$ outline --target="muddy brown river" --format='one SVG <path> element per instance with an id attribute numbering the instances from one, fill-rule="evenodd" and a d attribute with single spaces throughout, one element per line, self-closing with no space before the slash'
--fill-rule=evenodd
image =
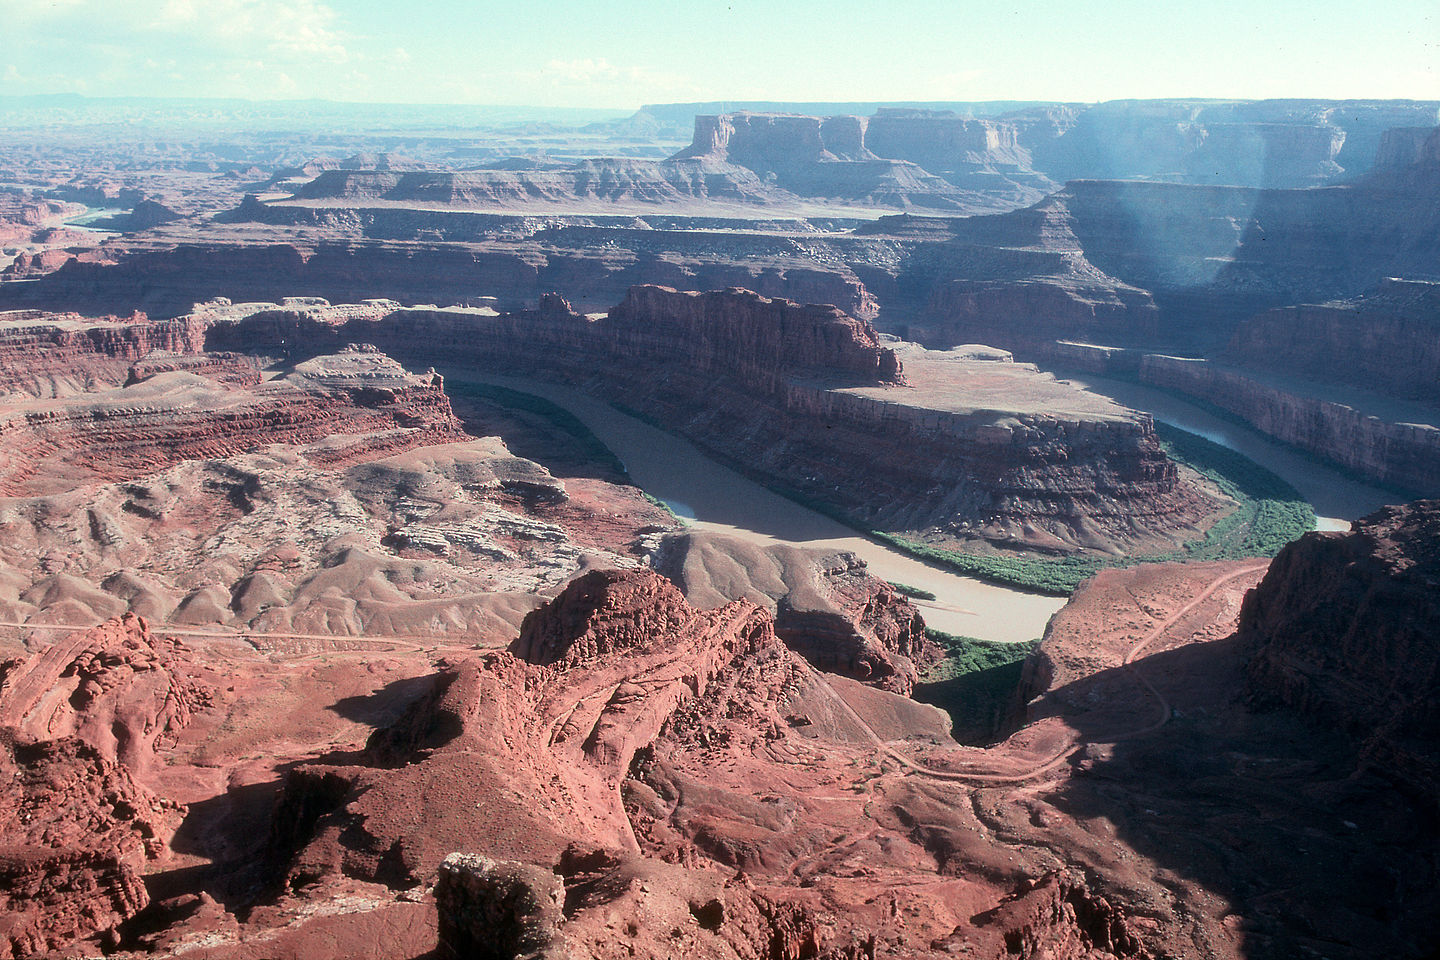
<path id="1" fill-rule="evenodd" d="M 937 601 L 917 601 L 929 626 L 951 633 L 1010 643 L 1038 638 L 1065 599 L 1038 595 L 979 581 L 930 565 L 861 536 L 849 527 L 770 491 L 717 462 L 684 439 L 651 426 L 578 389 L 531 379 L 447 370 L 447 380 L 495 385 L 541 397 L 570 412 L 616 454 L 638 485 L 667 504 L 690 525 L 761 543 L 855 552 L 881 578 L 918 587 L 936 595 Z M 1345 528 L 1349 521 L 1396 497 L 1348 479 L 1244 428 L 1210 415 L 1164 393 L 1128 383 L 1074 376 L 1073 381 L 1243 453 L 1285 478 L 1315 505 L 1323 528 Z"/>

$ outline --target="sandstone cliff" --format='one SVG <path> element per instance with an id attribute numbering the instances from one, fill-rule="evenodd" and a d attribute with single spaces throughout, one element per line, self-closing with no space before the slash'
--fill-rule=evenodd
<path id="1" fill-rule="evenodd" d="M 1259 189 L 1174 183 L 1076 180 L 1027 210 L 967 219 L 946 227 L 942 241 L 919 248 L 925 252 L 900 264 L 898 286 L 929 299 L 917 322 L 916 336 L 933 336 L 937 345 L 973 340 L 1017 347 L 1027 340 L 1099 338 L 1111 345 L 1170 343 L 1175 350 L 1221 351 L 1241 318 L 1280 305 L 1358 296 L 1393 276 L 1429 277 L 1440 254 L 1440 204 L 1435 187 L 1440 166 L 1423 160 L 1406 167 L 1381 169 L 1354 184 L 1306 190 Z M 869 283 L 888 306 L 888 289 Z M 871 230 L 882 234 L 888 225 L 882 222 Z"/>
<path id="2" fill-rule="evenodd" d="M 673 159 L 697 158 L 727 162 L 772 179 L 797 195 L 881 205 L 968 212 L 1012 207 L 1036 200 L 1055 185 L 1029 168 L 1030 154 L 1017 143 L 1017 126 L 1003 121 L 964 117 L 948 111 L 882 109 L 873 117 L 839 115 L 823 117 L 785 114 L 741 113 L 696 117 L 693 141 Z"/>
<path id="3" fill-rule="evenodd" d="M 1396 397 L 1440 404 L 1440 283 L 1387 279 L 1375 290 L 1348 300 L 1281 308 L 1260 314 L 1240 324 L 1223 355 L 1228 362 L 1287 373 L 1317 381 L 1351 384 Z"/>
<path id="4" fill-rule="evenodd" d="M 610 351 L 623 355 L 646 356 L 686 365 L 703 374 L 718 373 L 733 377 L 750 386 L 778 389 L 780 376 L 812 370 L 862 383 L 899 383 L 904 381 L 894 350 L 883 347 L 869 323 L 849 316 L 836 307 L 768 299 L 744 290 L 716 291 L 692 296 L 654 285 L 633 287 L 619 305 L 612 309 L 600 328 Z"/>
<path id="5" fill-rule="evenodd" d="M 53 314 L 43 311 L 0 311 L 0 392 L 20 391 L 37 396 L 52 396 L 76 390 L 88 383 L 123 384 L 133 363 L 154 353 L 193 354 L 204 348 L 204 324 L 183 320 L 149 322 L 143 314 L 122 318 L 83 319 L 76 314 Z"/>
<path id="6" fill-rule="evenodd" d="M 1006 409 L 973 387 L 993 379 L 983 363 L 963 377 L 954 357 L 941 357 L 927 367 L 935 374 L 925 389 L 906 389 L 894 349 L 882 345 L 871 326 L 830 307 L 806 306 L 735 290 L 696 295 L 648 286 L 635 288 L 608 316 L 594 320 L 577 314 L 558 298 L 546 298 L 538 309 L 494 317 L 471 311 L 399 310 L 373 321 L 278 309 L 216 323 L 206 341 L 214 347 L 320 352 L 346 341 L 374 342 L 413 365 L 432 364 L 453 370 L 506 368 L 581 383 L 680 432 L 743 470 L 868 525 L 893 530 L 944 527 L 1027 546 L 1116 548 L 1121 543 L 1162 541 L 1194 519 L 1200 500 L 1178 485 L 1174 467 L 1162 455 L 1148 419 L 1105 403 L 1091 411 L 1082 396 L 1027 367 L 998 372 L 1001 395 L 1044 393 L 1051 407 Z"/>
<path id="7" fill-rule="evenodd" d="M 524 209 L 599 201 L 604 203 L 677 204 L 688 201 L 714 201 L 723 203 L 764 205 L 787 201 L 788 196 L 744 167 L 706 160 L 658 162 L 638 160 L 592 159 L 561 169 L 509 170 L 483 170 L 460 172 L 400 172 L 339 169 L 323 172 L 297 190 L 295 196 L 301 200 L 382 202 L 400 204 L 440 204 L 471 208 Z"/>
<path id="8" fill-rule="evenodd" d="M 1147 354 L 1140 361 L 1140 377 L 1144 382 L 1189 394 L 1237 415 L 1262 432 L 1389 485 L 1424 494 L 1440 491 L 1440 417 L 1432 406 L 1400 403 L 1370 391 L 1343 390 L 1332 383 L 1301 380 L 1220 365 L 1209 361 Z M 1342 383 L 1351 377 L 1336 376 Z"/>
<path id="9" fill-rule="evenodd" d="M 1353 524 L 1348 534 L 1310 534 L 1280 552 L 1262 583 L 1247 597 L 1240 620 L 1240 637 L 1249 650 L 1247 697 L 1260 706 L 1285 705 L 1353 736 L 1363 760 L 1385 776 L 1395 776 L 1433 810 L 1440 783 L 1440 711 L 1433 694 L 1440 681 L 1440 503 L 1433 500 L 1386 508 Z"/>
<path id="10" fill-rule="evenodd" d="M 77 395 L 20 407 L 0 415 L 0 446 L 8 455 L 0 474 L 0 489 L 12 495 L 52 491 L 60 485 L 84 479 L 107 481 L 128 480 L 193 459 L 216 458 L 251 452 L 269 443 L 326 444 L 313 452 L 317 461 L 341 464 L 429 444 L 458 440 L 462 432 L 438 383 L 410 375 L 387 357 L 372 353 L 348 353 L 306 361 L 286 379 L 261 384 L 256 376 L 244 391 L 231 391 L 231 384 L 210 381 L 190 370 L 154 373 L 123 391 Z"/>
<path id="11" fill-rule="evenodd" d="M 461 304 L 496 301 L 518 308 L 548 292 L 560 292 L 589 311 L 613 306 L 636 283 L 660 283 L 691 291 L 739 286 L 805 302 L 833 303 L 856 316 L 874 317 L 877 307 L 873 297 L 845 263 L 818 264 L 791 243 L 766 242 L 759 256 L 745 239 L 681 231 L 655 241 L 653 231 L 621 248 L 611 235 L 579 236 L 575 241 L 501 238 L 461 244 L 430 242 L 433 229 L 425 225 L 400 230 L 389 215 L 381 215 L 377 239 L 290 240 L 258 243 L 244 236 L 159 245 L 153 242 L 109 246 L 105 263 L 66 255 L 62 265 L 31 283 L 0 285 L 0 304 L 93 313 L 137 309 L 158 317 L 183 315 L 196 303 L 216 298 L 264 302 L 295 295 L 320 296 L 340 303 L 382 297 L 408 303 Z M 399 231 L 396 241 L 385 235 Z"/>

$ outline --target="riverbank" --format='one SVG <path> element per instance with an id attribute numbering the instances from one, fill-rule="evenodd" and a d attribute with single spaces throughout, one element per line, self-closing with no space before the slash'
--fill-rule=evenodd
<path id="1" fill-rule="evenodd" d="M 1006 588 L 939 568 L 862 536 L 840 522 L 783 497 L 711 459 L 687 441 L 619 411 L 599 399 L 577 389 L 525 378 L 481 374 L 469 369 L 442 369 L 448 389 L 463 389 L 468 383 L 499 387 L 537 396 L 569 412 L 621 460 L 629 476 L 645 491 L 663 501 L 688 524 L 763 544 L 853 552 L 866 562 L 871 574 L 883 579 L 907 584 L 936 595 L 936 601 L 915 600 L 928 625 L 944 632 L 1009 643 L 1029 641 L 1042 636 L 1051 615 L 1064 604 L 1063 598 Z"/>
<path id="2" fill-rule="evenodd" d="M 1291 484 L 1241 453 L 1162 421 L 1157 423 L 1157 433 L 1169 458 L 1198 474 L 1236 504 L 1234 509 L 1217 520 L 1201 537 L 1176 550 L 1155 554 L 1111 558 L 1091 556 L 976 555 L 934 546 L 906 537 L 875 530 L 871 535 L 905 551 L 987 581 L 1060 596 L 1069 596 L 1082 582 L 1103 569 L 1158 562 L 1221 560 L 1272 557 L 1290 542 L 1316 527 L 1316 514 Z"/>

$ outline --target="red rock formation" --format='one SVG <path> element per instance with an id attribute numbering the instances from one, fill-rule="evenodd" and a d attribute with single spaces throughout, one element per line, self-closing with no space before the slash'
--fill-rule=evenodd
<path id="1" fill-rule="evenodd" d="M 972 343 L 983 343 L 1017 351 L 1031 357 L 1045 354 L 1053 340 L 1075 339 L 1106 344 L 1140 342 L 1156 334 L 1158 314 L 1147 294 L 1122 283 L 1091 282 L 1062 276 L 1049 278 L 1041 277 L 1019 281 L 978 281 L 956 280 L 934 288 L 925 307 L 927 318 L 909 332 L 926 343 L 943 347 Z"/>
<path id="2" fill-rule="evenodd" d="M 157 847 L 178 821 L 176 811 L 137 786 L 122 768 L 106 760 L 92 747 L 74 737 L 35 743 L 0 740 L 0 834 L 5 838 L 0 853 L 0 958 L 23 958 L 72 946 L 77 940 L 108 933 L 150 902 L 141 878 L 146 861 L 159 853 Z"/>
<path id="3" fill-rule="evenodd" d="M 77 256 L 72 250 L 52 248 L 33 253 L 23 251 L 16 255 L 15 259 L 0 272 L 6 279 L 26 279 L 45 275 L 57 270 Z"/>
<path id="4" fill-rule="evenodd" d="M 1007 879 L 940 877 L 912 827 L 918 818 L 947 818 L 946 808 L 900 791 L 867 821 L 868 799 L 837 786 L 866 776 L 849 719 L 827 684 L 777 642 L 769 616 L 742 600 L 705 613 L 688 606 L 673 586 L 651 571 L 596 571 L 582 577 L 527 621 L 513 649 L 545 666 L 497 653 L 451 665 L 394 725 L 371 737 L 364 766 L 302 766 L 288 779 L 272 848 L 286 867 L 293 895 L 323 899 L 345 876 L 411 890 L 435 877 L 442 952 L 482 955 L 506 943 L 568 956 L 609 956 L 618 939 L 634 955 L 853 959 L 887 951 L 910 955 L 946 955 L 959 943 L 981 956 L 1086 957 L 1146 957 L 1123 913 L 1070 877 L 1015 885 Z M 875 691 L 856 708 L 881 715 L 907 702 Z M 844 832 L 868 821 L 869 832 L 852 848 Z M 847 856 L 865 858 L 859 871 L 845 865 Z"/>
<path id="5" fill-rule="evenodd" d="M 150 902 L 141 877 L 148 861 L 161 857 L 183 811 L 177 805 L 156 797 L 132 778 L 152 764 L 157 740 L 184 727 L 203 693 L 182 675 L 175 644 L 153 640 L 143 619 L 129 616 L 61 639 L 31 658 L 0 663 L 0 854 L 0 957 L 23 957 L 71 946 L 77 940 L 110 932 Z"/>
<path id="6" fill-rule="evenodd" d="M 127 231 L 141 231 L 182 219 L 182 215 L 159 201 L 147 198 L 136 203 L 129 214 L 124 219 L 124 226 Z"/>
<path id="7" fill-rule="evenodd" d="M 53 314 L 37 311 L 0 312 L 0 389 L 49 396 L 58 392 L 57 380 L 117 384 L 125 382 L 131 364 L 154 353 L 195 354 L 204 350 L 205 323 L 190 319 L 151 321 L 141 312 L 127 318 L 106 317 L 91 319 L 72 314 Z"/>
<path id="8" fill-rule="evenodd" d="M 316 462 L 342 464 L 460 438 L 463 433 L 438 382 L 408 374 L 394 362 L 377 354 L 352 353 L 313 359 L 299 366 L 287 380 L 260 384 L 257 376 L 212 383 L 183 370 L 140 378 L 127 389 L 98 395 L 78 395 L 0 416 L 0 444 L 10 455 L 0 475 L 0 488 L 15 494 L 50 489 L 65 469 L 72 484 L 78 476 L 109 481 L 134 478 L 189 459 L 218 458 L 250 451 L 271 443 L 309 444 L 327 442 L 312 453 Z M 241 384 L 250 388 L 241 392 L 227 389 Z"/>
<path id="9" fill-rule="evenodd" d="M 692 144 L 674 156 L 671 161 L 698 160 L 726 163 L 774 180 L 779 186 L 800 196 L 890 206 L 973 212 L 984 209 L 1010 208 L 1036 200 L 1055 184 L 1029 168 L 1029 153 L 1016 145 L 1017 126 L 1006 121 L 961 117 L 947 111 L 881 109 L 874 117 L 837 115 L 828 117 L 748 112 L 696 117 Z"/>
<path id="10" fill-rule="evenodd" d="M 780 547 L 765 548 L 741 539 L 712 533 L 692 531 L 665 536 L 651 555 L 651 564 L 684 591 L 688 602 L 705 609 L 739 598 L 761 603 L 776 614 L 776 633 L 786 645 L 817 667 L 904 695 L 910 694 L 920 671 L 938 659 L 942 651 L 925 638 L 924 623 L 914 605 L 889 584 L 868 574 L 865 563 L 851 553 L 827 553 Z"/>
<path id="11" fill-rule="evenodd" d="M 624 656 L 628 651 L 641 649 L 670 632 L 685 630 L 699 613 L 690 609 L 679 589 L 661 577 L 639 575 L 630 571 L 592 571 L 572 581 L 555 601 L 529 614 L 522 625 L 520 635 L 509 650 L 522 660 L 543 666 L 562 662 L 568 669 L 596 660 Z"/>
<path id="12" fill-rule="evenodd" d="M 860 382 L 904 382 L 894 351 L 881 346 L 874 328 L 834 307 L 767 299 L 743 290 L 716 291 L 697 295 L 649 285 L 631 288 L 624 301 L 611 310 L 601 328 L 610 350 L 692 364 L 697 372 L 725 374 L 751 386 L 776 389 L 780 375 L 814 369 L 830 376 L 853 376 Z"/>
<path id="13" fill-rule="evenodd" d="M 237 302 L 268 301 L 295 294 L 322 296 L 340 303 L 382 296 L 408 303 L 468 304 L 478 297 L 495 297 L 510 305 L 532 303 L 545 292 L 559 291 L 589 311 L 613 306 L 633 284 L 660 282 L 691 290 L 761 286 L 765 293 L 813 302 L 835 303 L 857 315 L 874 315 L 876 305 L 854 272 L 842 263 L 821 267 L 786 243 L 780 252 L 768 240 L 763 258 L 747 255 L 745 243 L 730 236 L 721 238 L 734 253 L 716 253 L 717 241 L 687 230 L 661 235 L 645 230 L 647 242 L 622 251 L 600 236 L 574 246 L 516 239 L 501 229 L 501 238 L 461 244 L 424 242 L 436 232 L 421 215 L 419 225 L 405 226 L 418 218 L 414 211 L 378 211 L 355 215 L 378 239 L 256 243 L 250 236 L 160 244 L 154 241 L 109 244 L 106 262 L 79 257 L 33 283 L 0 285 L 0 306 L 42 306 L 93 312 L 138 308 L 156 316 L 177 316 L 199 303 L 223 295 Z M 407 242 L 384 239 L 399 231 Z"/>
<path id="14" fill-rule="evenodd" d="M 1349 534 L 1309 534 L 1280 552 L 1262 583 L 1247 597 L 1240 621 L 1240 636 L 1250 649 L 1247 686 L 1249 701 L 1262 706 L 1285 705 L 1353 735 L 1366 762 L 1405 781 L 1433 804 L 1440 791 L 1440 708 L 1433 693 L 1440 682 L 1440 501 L 1428 500 L 1384 509 L 1353 524 Z"/>
<path id="15" fill-rule="evenodd" d="M 949 398 L 943 382 L 911 395 L 901 388 L 901 363 L 869 325 L 830 308 L 770 300 L 738 289 L 698 295 L 641 286 L 607 316 L 593 320 L 577 314 L 560 297 L 543 299 L 539 309 L 492 317 L 464 311 L 403 310 L 375 319 L 350 318 L 344 310 L 269 310 L 215 324 L 206 340 L 213 347 L 319 352 L 346 341 L 372 341 L 413 365 L 515 369 L 579 382 L 657 420 L 745 470 L 875 527 L 897 530 L 968 525 L 984 536 L 1023 544 L 1042 540 L 1065 548 L 1167 536 L 1166 530 L 1189 523 L 1200 500 L 1177 488 L 1175 468 L 1162 454 L 1148 419 L 1111 407 L 1101 414 L 996 410 L 997 400 L 975 399 L 973 408 Z M 883 395 L 860 395 L 844 390 L 869 384 L 886 387 Z"/>
<path id="16" fill-rule="evenodd" d="M 0 663 L 0 723 L 26 740 L 37 741 L 74 737 L 93 747 L 105 761 L 122 764 L 128 771 L 142 777 L 152 765 L 159 740 L 172 737 L 189 722 L 193 711 L 208 698 L 208 692 L 188 678 L 184 663 L 187 651 L 174 640 L 153 637 L 145 620 L 131 613 L 87 631 L 79 631 L 57 642 L 29 660 Z"/>
<path id="17" fill-rule="evenodd" d="M 925 637 L 923 621 L 912 604 L 886 583 L 857 570 L 854 561 L 847 561 L 841 569 L 824 569 L 824 585 L 829 588 L 840 615 L 805 608 L 794 602 L 784 602 L 777 615 L 776 632 L 788 645 L 822 669 L 858 679 L 902 695 L 909 695 L 921 669 L 939 658 L 939 650 Z"/>
<path id="18" fill-rule="evenodd" d="M 590 202 L 662 205 L 690 201 L 742 202 L 763 205 L 787 199 L 784 193 L 746 169 L 712 162 L 658 162 L 645 160 L 604 158 L 588 159 L 560 169 L 387 172 L 344 169 L 325 171 L 295 192 L 298 199 L 403 204 L 442 204 L 474 209 L 492 208 L 505 211 Z"/>
<path id="19" fill-rule="evenodd" d="M 397 769 L 301 767 L 290 779 L 279 824 L 302 834 L 305 822 L 315 824 L 316 838 L 302 848 L 290 870 L 291 884 L 311 882 L 338 872 L 403 888 L 432 878 L 446 854 L 458 850 L 514 860 L 553 862 L 573 839 L 617 849 L 635 847 L 616 792 L 636 753 L 649 745 L 682 704 L 705 693 L 736 659 L 767 647 L 780 650 L 769 617 L 743 601 L 712 612 L 694 611 L 670 582 L 650 571 L 588 573 L 527 621 L 513 649 L 552 667 L 545 669 L 506 654 L 456 664 L 396 726 L 373 737 L 369 749 L 372 762 Z M 274 847 L 282 854 L 306 837 L 278 836 Z M 429 758 L 424 764 L 405 765 L 419 751 Z"/>

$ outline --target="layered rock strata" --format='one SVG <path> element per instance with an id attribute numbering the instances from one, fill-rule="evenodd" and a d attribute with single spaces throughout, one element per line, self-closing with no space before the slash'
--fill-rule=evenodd
<path id="1" fill-rule="evenodd" d="M 667 529 L 672 519 L 631 488 L 584 476 L 563 483 L 537 463 L 513 456 L 500 440 L 468 437 L 435 375 L 415 376 L 373 349 L 348 348 L 299 360 L 278 376 L 265 376 L 253 355 L 142 350 L 153 341 L 181 350 L 201 349 L 209 322 L 91 321 L 42 317 L 18 321 L 0 346 L 14 360 L 0 390 L 11 396 L 0 429 L 0 621 L 85 625 L 129 611 L 188 629 L 238 628 L 321 637 L 366 633 L 507 637 L 538 600 L 534 592 L 554 588 L 600 557 L 611 566 L 637 563 L 633 545 L 642 528 Z M 35 351 L 40 374 L 22 368 L 26 351 Z M 183 339 L 161 340 L 179 328 Z M 35 344 L 61 344 L 48 353 Z"/>
<path id="2" fill-rule="evenodd" d="M 1048 339 L 1076 339 L 1121 346 L 1175 345 L 1170 348 L 1209 353 L 1222 351 L 1240 319 L 1279 305 L 1357 297 L 1391 277 L 1432 277 L 1439 250 L 1440 208 L 1436 202 L 1437 166 L 1433 146 L 1420 146 L 1406 165 L 1383 165 L 1350 185 L 1298 190 L 1111 180 L 1076 180 L 1028 209 L 950 223 L 899 267 L 896 279 L 902 289 L 925 292 L 912 334 L 938 346 L 978 339 L 1037 355 Z M 867 232 L 914 232 L 915 226 L 882 220 Z M 888 287 L 868 278 L 871 287 L 888 306 Z"/>
<path id="3" fill-rule="evenodd" d="M 1223 357 L 1229 363 L 1283 372 L 1310 380 L 1351 384 L 1400 398 L 1440 404 L 1440 282 L 1388 279 L 1374 290 L 1352 299 L 1280 308 L 1253 317 L 1236 328 Z"/>
<path id="4" fill-rule="evenodd" d="M 0 476 L 0 490 L 9 495 L 48 492 L 82 477 L 100 481 L 127 480 L 189 460 L 219 458 L 253 451 L 267 443 L 316 444 L 312 457 L 318 462 L 351 463 L 421 446 L 460 439 L 462 432 L 437 381 L 411 376 L 386 356 L 359 352 L 314 358 L 297 366 L 285 381 L 254 382 L 241 392 L 187 370 L 147 373 L 125 390 L 76 395 L 15 406 L 0 417 L 0 442 L 9 454 Z"/>
<path id="5" fill-rule="evenodd" d="M 503 368 L 577 381 L 676 430 L 744 470 L 866 524 L 891 529 L 949 528 L 1023 546 L 1111 549 L 1136 540 L 1166 541 L 1172 529 L 1188 527 L 1207 507 L 1178 484 L 1174 466 L 1161 453 L 1149 419 L 1071 390 L 1028 367 L 971 360 L 968 355 L 915 353 L 927 376 L 907 386 L 895 349 L 882 344 L 872 327 L 831 307 L 803 306 L 736 290 L 695 295 L 644 285 L 601 319 L 581 317 L 559 298 L 545 299 L 537 310 L 494 317 L 471 311 L 400 310 L 373 321 L 306 311 L 263 310 L 214 325 L 206 340 L 213 347 L 262 350 L 324 350 L 343 339 L 374 342 L 413 364 L 434 363 L 454 372 Z M 1025 398 L 1008 410 L 992 394 Z"/>
<path id="6" fill-rule="evenodd" d="M 38 396 L 51 396 L 84 388 L 89 383 L 123 384 L 133 362 L 157 353 L 184 355 L 203 351 L 205 324 L 191 320 L 151 321 L 141 313 L 127 318 L 113 317 L 90 319 L 74 314 L 54 314 L 43 311 L 0 311 L 0 383 L 7 392 L 16 391 Z"/>
<path id="7" fill-rule="evenodd" d="M 1029 168 L 1030 154 L 1016 143 L 1016 126 L 999 121 L 964 117 L 941 111 L 883 109 L 873 117 L 741 113 L 696 117 L 693 143 L 672 158 L 672 162 L 686 160 L 728 164 L 772 181 L 795 195 L 882 206 L 965 212 L 1011 207 L 1037 199 L 1055 184 Z"/>
<path id="8" fill-rule="evenodd" d="M 1393 487 L 1422 494 L 1440 492 L 1440 410 L 1427 404 L 1403 402 L 1369 391 L 1226 366 L 1208 360 L 1148 354 L 1140 359 L 1139 375 L 1144 382 L 1185 393 L 1237 415 L 1258 430 Z"/>
<path id="9" fill-rule="evenodd" d="M 140 309 L 158 317 L 182 315 L 195 303 L 222 296 L 238 301 L 269 301 L 298 293 L 342 302 L 384 297 L 408 303 L 466 304 L 478 299 L 516 307 L 558 290 L 590 310 L 610 307 L 636 283 L 661 283 L 695 291 L 740 285 L 773 296 L 836 304 L 860 316 L 875 314 L 876 303 L 854 271 L 841 261 L 819 265 L 797 241 L 762 238 L 760 250 L 748 238 L 681 231 L 668 235 L 647 231 L 620 244 L 611 234 L 535 239 L 493 239 L 470 243 L 436 243 L 425 240 L 435 231 L 422 225 L 414 236 L 408 230 L 397 240 L 312 239 L 188 236 L 179 241 L 119 243 L 106 247 L 110 260 L 69 259 L 57 269 L 29 283 L 0 285 L 0 305 L 46 307 L 92 312 Z"/>

